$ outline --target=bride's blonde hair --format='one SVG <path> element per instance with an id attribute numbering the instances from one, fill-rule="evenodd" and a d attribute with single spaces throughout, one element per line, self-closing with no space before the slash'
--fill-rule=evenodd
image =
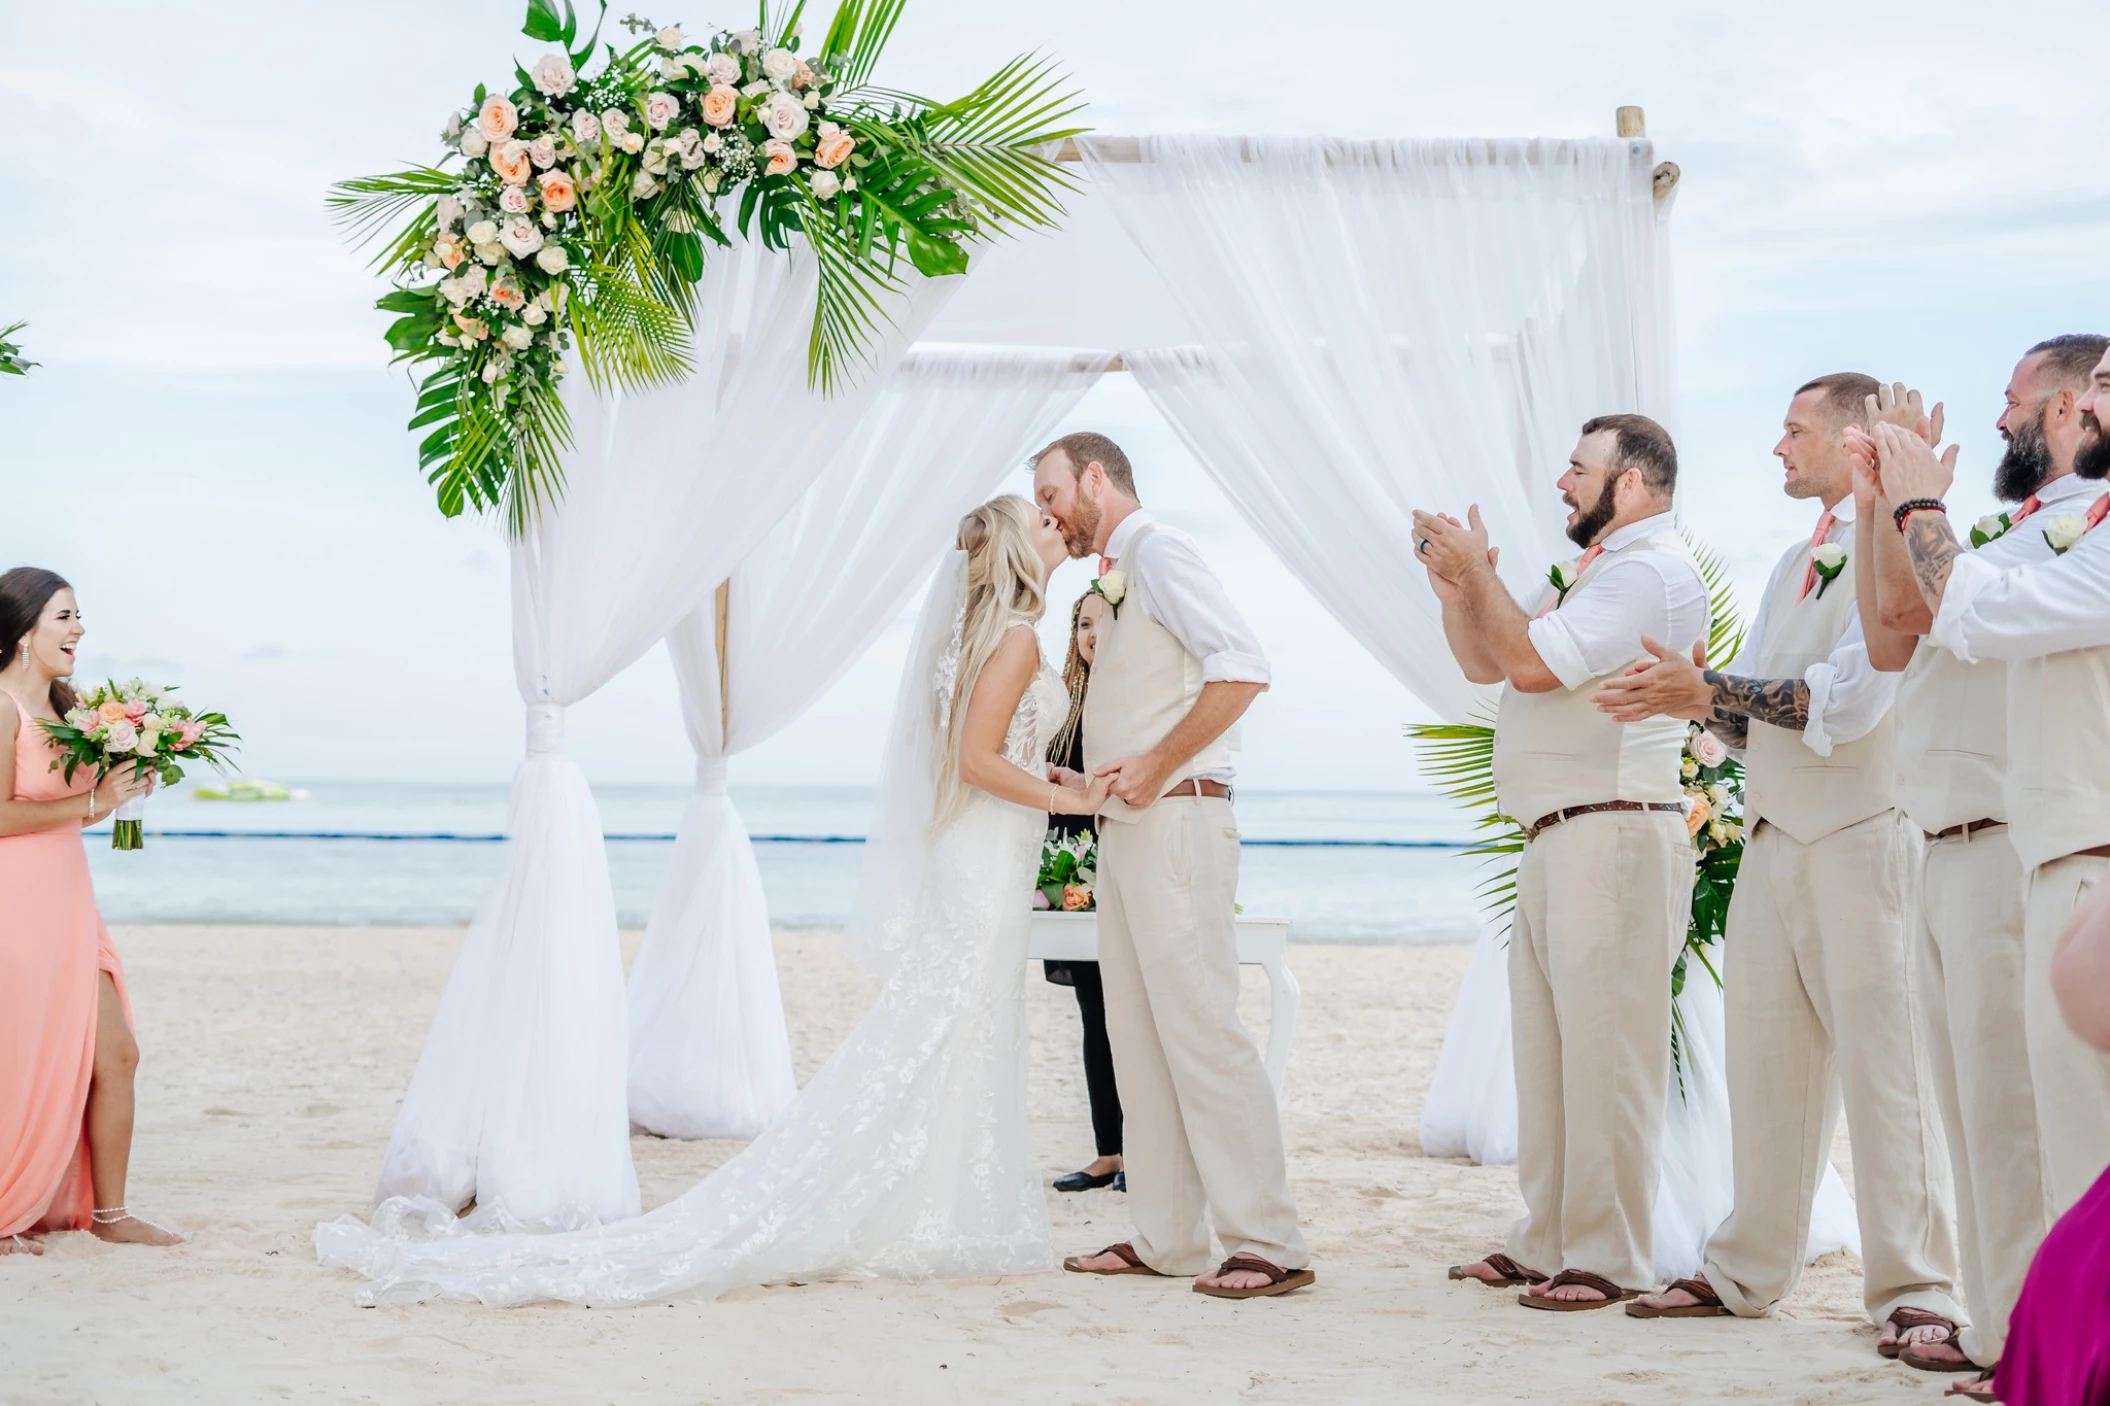
<path id="1" fill-rule="evenodd" d="M 1012 627 L 1020 623 L 1037 624 L 1046 607 L 1042 579 L 1045 568 L 1033 541 L 1040 511 L 1024 497 L 1004 494 L 968 512 L 959 523 L 956 546 L 967 554 L 967 580 L 956 672 L 944 697 L 944 750 L 938 778 L 935 828 L 941 828 L 957 816 L 967 800 L 960 778 L 959 756 L 967 702 L 981 671 Z"/>

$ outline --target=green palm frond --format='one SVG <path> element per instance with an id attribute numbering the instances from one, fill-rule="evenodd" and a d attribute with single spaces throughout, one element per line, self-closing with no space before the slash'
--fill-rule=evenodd
<path id="1" fill-rule="evenodd" d="M 1708 595 L 1710 618 L 1707 658 L 1713 667 L 1721 668 L 1736 656 L 1743 642 L 1744 631 L 1726 564 L 1718 554 L 1681 525 L 1679 530 L 1698 567 Z"/>
<path id="2" fill-rule="evenodd" d="M 864 88 L 906 6 L 906 0 L 842 0 L 816 60 L 821 68 L 839 77 L 848 91 Z"/>
<path id="3" fill-rule="evenodd" d="M 1059 195 L 1076 188 L 1075 179 L 1048 157 L 1048 148 L 1088 129 L 1064 124 L 1084 108 L 1081 95 L 1051 60 L 1034 54 L 1017 57 L 970 94 L 949 104 L 933 105 L 912 95 L 887 91 L 883 96 L 929 109 L 900 128 L 901 135 L 967 203 L 977 219 L 994 231 L 1053 225 L 1065 212 Z"/>
<path id="4" fill-rule="evenodd" d="M 420 166 L 387 175 L 349 179 L 335 184 L 325 201 L 336 223 L 347 230 L 356 245 L 364 245 L 387 233 L 390 224 L 407 213 L 412 217 L 404 227 L 388 237 L 373 259 L 373 267 L 390 268 L 413 262 L 437 233 L 431 203 L 439 196 L 453 192 L 461 183 L 461 176 L 434 167 Z"/>
<path id="5" fill-rule="evenodd" d="M 1421 769 L 1436 788 L 1475 816 L 1476 840 L 1463 851 L 1494 870 L 1478 885 L 1476 896 L 1489 917 L 1507 929 L 1514 909 L 1517 862 L 1525 842 L 1521 826 L 1498 810 L 1493 770 L 1494 730 L 1491 719 L 1485 723 L 1407 725 L 1406 732 L 1417 744 Z"/>
<path id="6" fill-rule="evenodd" d="M 25 320 L 0 329 L 0 374 L 21 376 L 38 363 L 23 359 L 19 346 L 11 339 L 29 324 Z"/>

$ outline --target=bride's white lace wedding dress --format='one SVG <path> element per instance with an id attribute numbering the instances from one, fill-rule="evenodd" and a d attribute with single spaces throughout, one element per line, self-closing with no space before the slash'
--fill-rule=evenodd
<path id="1" fill-rule="evenodd" d="M 457 1297 L 499 1307 L 553 1299 L 594 1306 L 629 1305 L 686 1293 L 713 1297 L 737 1286 L 835 1277 L 956 1278 L 1051 1270 L 1054 1257 L 1042 1179 L 1026 1116 L 1024 996 L 1030 891 L 1046 826 L 1043 814 L 973 791 L 963 813 L 936 835 L 917 834 L 919 877 L 892 916 L 883 940 L 888 977 L 872 1008 L 782 1116 L 751 1145 L 680 1198 L 636 1219 L 560 1234 L 477 1234 L 460 1231 L 446 1207 L 402 1198 L 383 1203 L 369 1225 L 349 1217 L 317 1227 L 321 1263 L 356 1270 L 373 1281 L 358 1292 L 363 1304 Z M 1036 773 L 1069 701 L 1059 677 L 1043 665 L 1008 727 L 1003 754 Z M 948 691 L 957 636 L 952 656 L 939 659 L 935 685 Z"/>

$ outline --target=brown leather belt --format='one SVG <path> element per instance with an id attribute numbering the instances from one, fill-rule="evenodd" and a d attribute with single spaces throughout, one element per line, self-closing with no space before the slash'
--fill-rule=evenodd
<path id="1" fill-rule="evenodd" d="M 1164 793 L 1164 798 L 1181 797 L 1191 797 L 1231 799 L 1233 794 L 1232 787 L 1217 781 L 1191 778 L 1176 785 Z"/>
<path id="2" fill-rule="evenodd" d="M 1972 834 L 1991 828 L 2002 827 L 2007 823 L 1990 817 L 1949 827 L 1939 832 L 1923 832 L 1927 840 L 1931 842 L 1960 836 L 1968 840 Z"/>
<path id="3" fill-rule="evenodd" d="M 2069 857 L 2101 857 L 2110 858 L 2110 845 L 2104 845 L 2078 851 Z"/>
<path id="4" fill-rule="evenodd" d="M 1611 801 L 1563 808 L 1539 818 L 1536 822 L 1524 827 L 1526 841 L 1535 840 L 1540 833 L 1567 820 L 1587 814 L 1609 812 L 1672 812 L 1683 813 L 1685 807 L 1679 803 L 1643 803 L 1628 801 Z"/>

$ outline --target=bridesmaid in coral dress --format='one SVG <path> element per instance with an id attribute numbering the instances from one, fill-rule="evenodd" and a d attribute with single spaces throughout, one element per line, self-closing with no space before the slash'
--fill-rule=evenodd
<path id="1" fill-rule="evenodd" d="M 0 1253 L 42 1253 L 38 1232 L 83 1228 L 108 1241 L 168 1245 L 181 1238 L 125 1211 L 125 1188 L 133 1121 L 133 1079 L 138 1057 L 121 965 L 96 907 L 81 832 L 83 825 L 151 787 L 124 767 L 91 787 L 92 775 L 78 773 L 72 785 L 50 767 L 54 751 L 38 720 L 57 718 L 76 701 L 67 682 L 82 629 L 73 592 L 64 580 L 49 571 L 21 567 L 0 574 L 0 872 Z"/>

